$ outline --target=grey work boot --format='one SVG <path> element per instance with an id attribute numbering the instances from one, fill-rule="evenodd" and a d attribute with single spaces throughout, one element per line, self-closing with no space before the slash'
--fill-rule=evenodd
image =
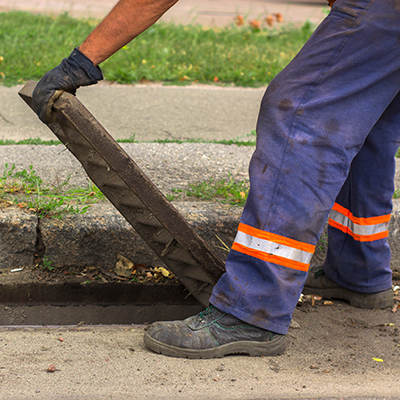
<path id="1" fill-rule="evenodd" d="M 204 311 L 183 321 L 161 322 L 155 322 L 149 327 L 144 336 L 144 341 L 148 348 L 157 353 L 174 357 L 204 359 L 209 358 L 217 358 L 232 354 L 243 354 L 253 356 L 271 356 L 281 354 L 287 348 L 287 340 L 285 335 L 278 334 L 253 326 L 219 310 L 212 305 Z"/>
<path id="2" fill-rule="evenodd" d="M 378 309 L 390 307 L 393 305 L 394 299 L 394 294 L 392 289 L 387 290 L 375 293 L 363 293 L 350 290 L 342 287 L 326 276 L 326 275 L 321 266 L 314 266 L 309 269 L 307 280 L 303 289 L 303 294 L 313 294 L 318 295 L 326 299 L 339 299 L 348 301 L 352 306 L 369 309 Z"/>

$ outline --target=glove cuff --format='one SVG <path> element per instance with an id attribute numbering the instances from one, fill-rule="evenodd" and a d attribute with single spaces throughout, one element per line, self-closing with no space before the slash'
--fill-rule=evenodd
<path id="1" fill-rule="evenodd" d="M 93 83 L 96 83 L 104 78 L 101 70 L 99 66 L 94 66 L 93 62 L 76 47 L 72 52 L 68 58 L 69 61 L 74 62 L 80 66 L 90 78 L 90 79 L 94 81 Z"/>

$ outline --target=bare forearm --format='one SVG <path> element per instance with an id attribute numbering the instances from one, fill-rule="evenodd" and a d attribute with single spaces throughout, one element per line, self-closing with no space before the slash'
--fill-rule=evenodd
<path id="1" fill-rule="evenodd" d="M 100 63 L 109 57 L 153 24 L 171 7 L 179 0 L 120 0 L 107 16 L 94 30 L 83 43 L 79 48 L 95 65 Z"/>

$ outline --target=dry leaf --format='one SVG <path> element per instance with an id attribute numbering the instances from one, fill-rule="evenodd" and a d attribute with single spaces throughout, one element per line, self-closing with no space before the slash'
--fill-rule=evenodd
<path id="1" fill-rule="evenodd" d="M 162 267 L 157 267 L 159 268 L 155 268 L 156 271 L 161 273 L 164 277 L 169 277 L 170 273 L 166 268 Z"/>
<path id="2" fill-rule="evenodd" d="M 115 274 L 124 277 L 129 277 L 132 273 L 132 268 L 134 267 L 134 263 L 125 257 L 119 254 L 118 253 L 116 265 L 114 270 Z"/>

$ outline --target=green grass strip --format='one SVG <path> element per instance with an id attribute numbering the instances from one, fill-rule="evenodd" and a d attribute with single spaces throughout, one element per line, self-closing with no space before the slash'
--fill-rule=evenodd
<path id="1" fill-rule="evenodd" d="M 152 142 L 139 142 L 135 140 L 135 135 L 130 136 L 132 137 L 127 138 L 115 139 L 119 143 L 162 143 L 160 144 L 175 143 L 179 144 L 186 143 L 208 143 L 228 145 L 249 146 L 255 146 L 256 142 L 256 132 L 254 129 L 251 133 L 233 139 L 227 140 L 213 140 L 209 141 L 202 139 L 187 139 L 183 140 L 175 139 L 159 139 Z M 11 145 L 58 145 L 62 142 L 58 140 L 43 140 L 39 138 L 30 138 L 25 140 L 16 141 L 7 139 L 5 140 L 0 140 L 0 146 Z"/>
<path id="2" fill-rule="evenodd" d="M 274 76 L 286 66 L 313 32 L 314 27 L 308 22 L 299 28 L 284 25 L 277 29 L 267 28 L 256 30 L 246 24 L 240 28 L 234 25 L 224 28 L 207 28 L 197 25 L 185 26 L 159 22 L 153 26 L 101 65 L 106 79 L 123 83 L 134 83 L 144 81 L 160 81 L 173 84 L 185 84 L 190 82 L 232 84 L 240 86 L 258 86 L 268 84 Z M 55 66 L 86 38 L 99 21 L 74 19 L 66 14 L 55 17 L 13 11 L 0 13 L 0 82 L 4 85 L 13 85 L 31 79 L 37 80 L 46 72 Z"/>
<path id="3" fill-rule="evenodd" d="M 39 138 L 29 138 L 24 140 L 16 141 L 7 139 L 5 140 L 0 140 L 0 146 L 11 145 L 58 145 L 62 143 L 58 140 L 43 140 Z"/>

